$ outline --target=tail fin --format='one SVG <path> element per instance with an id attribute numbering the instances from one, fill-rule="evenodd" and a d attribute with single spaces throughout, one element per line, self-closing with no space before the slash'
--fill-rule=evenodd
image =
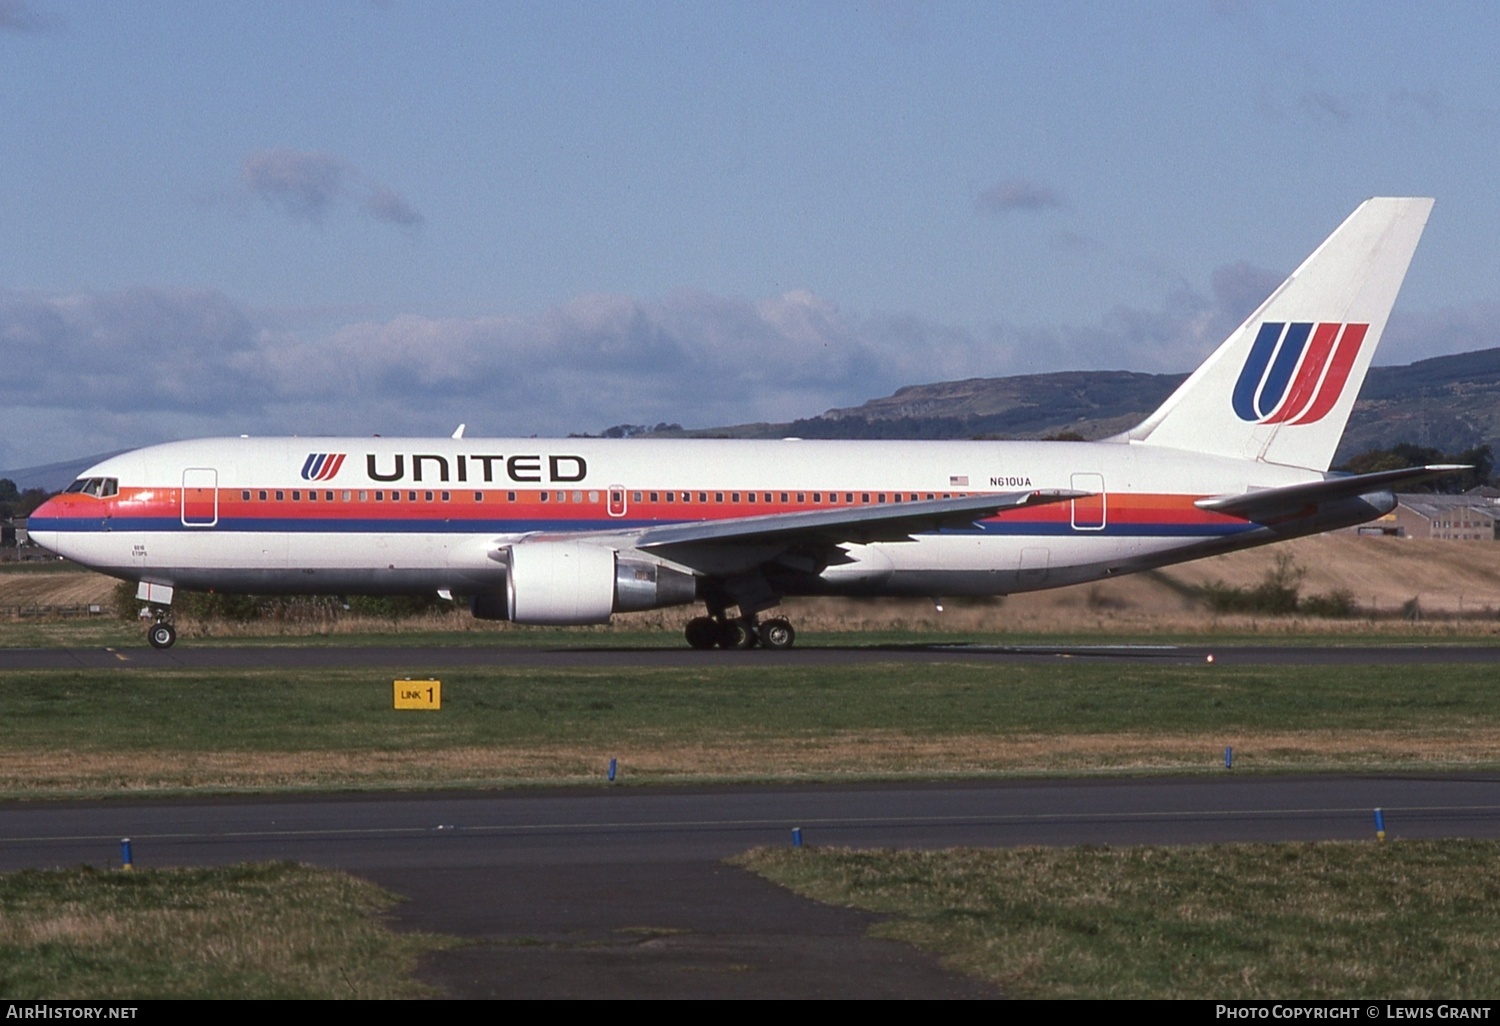
<path id="1" fill-rule="evenodd" d="M 1210 454 L 1325 470 L 1329 467 L 1434 201 L 1426 198 L 1373 198 L 1364 202 L 1150 417 L 1119 438 Z"/>

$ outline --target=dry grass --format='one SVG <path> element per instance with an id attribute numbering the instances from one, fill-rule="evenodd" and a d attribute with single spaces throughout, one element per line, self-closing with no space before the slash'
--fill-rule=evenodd
<path id="1" fill-rule="evenodd" d="M 603 783 L 609 758 L 617 758 L 621 782 L 680 783 L 743 780 L 923 779 L 1025 774 L 1209 771 L 1222 766 L 1225 745 L 1233 745 L 1236 766 L 1243 771 L 1448 769 L 1494 765 L 1500 755 L 1500 729 L 1440 733 L 1400 731 L 1326 731 L 1230 732 L 1216 735 L 1115 733 L 1090 734 L 918 736 L 895 730 L 873 730 L 793 738 L 723 737 L 695 743 L 637 738 L 605 748 L 557 744 L 536 744 L 401 751 L 362 751 L 176 752 L 169 761 L 149 752 L 0 752 L 0 793 L 31 797 L 174 792 L 480 787 Z"/>
<path id="2" fill-rule="evenodd" d="M 0 611 L 8 615 L 7 607 L 37 605 L 68 606 L 98 604 L 110 611 L 113 580 L 94 573 L 74 571 L 33 571 L 0 573 Z"/>
<path id="3" fill-rule="evenodd" d="M 396 899 L 370 883 L 333 871 L 282 863 L 223 868 L 101 873 L 87 869 L 23 872 L 0 877 L 0 992 L 10 999 L 159 998 L 378 998 L 422 996 L 430 992 L 411 979 L 419 953 L 444 943 L 435 938 L 390 932 L 381 919 Z"/>
<path id="4" fill-rule="evenodd" d="M 1500 543 L 1464 543 L 1359 537 L 1339 532 L 1187 563 L 1164 570 L 1073 587 L 987 600 L 947 602 L 941 614 L 926 600 L 791 599 L 786 610 L 802 632 L 893 631 L 999 634 L 1285 634 L 1500 638 Z M 547 630 L 473 620 L 462 610 L 398 620 L 360 616 L 315 617 L 299 622 L 262 621 L 242 624 L 178 620 L 184 638 L 258 638 L 455 632 L 478 637 L 520 631 L 547 636 Z M 1253 588 L 1284 552 L 1305 572 L 1301 589 L 1304 596 L 1348 591 L 1365 615 L 1349 620 L 1268 616 L 1215 616 L 1193 593 L 1208 582 Z M 86 571 L 0 572 L 0 607 L 26 604 L 73 605 L 95 603 L 110 607 L 115 580 Z M 673 641 L 693 609 L 672 609 L 617 616 L 614 625 L 594 632 L 661 631 Z M 1414 600 L 1423 620 L 1412 623 L 1401 614 Z"/>
<path id="5" fill-rule="evenodd" d="M 1185 847 L 962 849 L 932 852 L 760 849 L 736 861 L 809 897 L 888 915 L 872 932 L 939 953 L 954 967 L 992 981 L 1014 997 L 1247 999 L 1450 998 L 1493 999 L 1500 988 L 1500 882 L 1493 871 L 1498 842 L 1454 840 L 1377 843 L 1257 844 Z"/>

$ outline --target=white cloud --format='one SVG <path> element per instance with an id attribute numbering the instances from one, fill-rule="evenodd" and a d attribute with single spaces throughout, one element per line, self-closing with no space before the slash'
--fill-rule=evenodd
<path id="1" fill-rule="evenodd" d="M 976 208 L 983 213 L 996 214 L 1019 210 L 1032 211 L 1062 206 L 1062 196 L 1049 186 L 1022 178 L 1014 178 L 1000 182 L 976 197 Z"/>
<path id="2" fill-rule="evenodd" d="M 331 331 L 295 328 L 257 316 L 217 291 L 149 289 L 67 296 L 0 291 L 0 467 L 33 465 L 173 438 L 215 434 L 446 434 L 465 421 L 472 435 L 557 435 L 627 423 L 679 422 L 693 427 L 790 420 L 860 403 L 909 384 L 1067 369 L 1189 370 L 1265 298 L 1282 275 L 1238 263 L 1215 270 L 1207 292 L 1179 284 L 1155 308 L 1117 308 L 1095 325 L 1044 327 L 999 324 L 978 332 L 915 318 L 854 316 L 806 289 L 754 300 L 687 291 L 654 300 L 607 294 L 582 295 L 534 316 L 440 318 L 411 315 L 347 323 Z M 1496 310 L 1475 308 L 1394 320 L 1382 364 L 1490 346 Z"/>
<path id="3" fill-rule="evenodd" d="M 318 224 L 345 198 L 359 194 L 358 207 L 375 220 L 406 227 L 418 227 L 424 219 L 412 204 L 389 187 L 371 179 L 345 158 L 325 152 L 301 151 L 282 147 L 250 153 L 242 162 L 242 180 L 247 191 L 281 210 L 294 220 Z"/>

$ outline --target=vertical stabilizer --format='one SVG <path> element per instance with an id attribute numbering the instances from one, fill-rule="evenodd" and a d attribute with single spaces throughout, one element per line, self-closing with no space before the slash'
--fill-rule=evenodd
<path id="1" fill-rule="evenodd" d="M 1434 201 L 1426 198 L 1375 198 L 1365 201 L 1148 419 L 1122 437 L 1128 440 L 1204 453 L 1324 470 L 1328 469 Z"/>

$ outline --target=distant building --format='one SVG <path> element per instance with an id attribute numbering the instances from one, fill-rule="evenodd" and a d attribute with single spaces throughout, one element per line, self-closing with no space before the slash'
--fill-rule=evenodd
<path id="1" fill-rule="evenodd" d="M 1391 513 L 1358 528 L 1361 535 L 1390 535 L 1399 537 L 1456 541 L 1495 541 L 1497 537 L 1496 526 L 1500 516 L 1500 507 L 1495 499 L 1481 494 L 1447 495 L 1417 493 L 1396 495 L 1398 505 Z"/>

